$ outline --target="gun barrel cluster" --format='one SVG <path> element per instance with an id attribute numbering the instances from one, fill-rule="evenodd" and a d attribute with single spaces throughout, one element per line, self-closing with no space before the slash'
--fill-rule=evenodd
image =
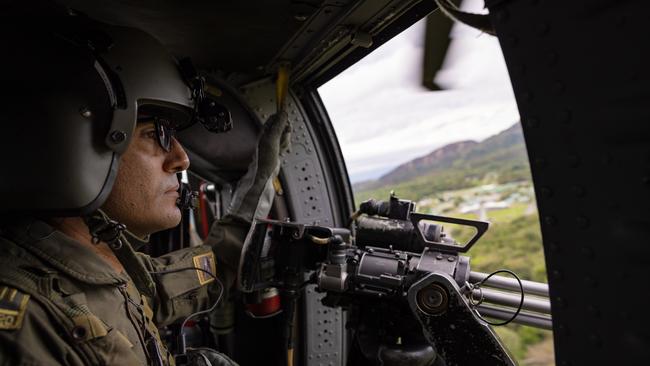
<path id="1" fill-rule="evenodd" d="M 494 275 L 482 284 L 481 289 L 473 289 L 472 296 L 474 300 L 483 299 L 476 308 L 482 316 L 504 321 L 512 318 L 521 302 L 521 290 L 519 282 L 515 279 L 502 276 Z M 519 313 L 512 321 L 515 323 L 546 329 L 552 329 L 551 307 L 550 305 L 548 285 L 533 281 L 521 280 L 521 286 L 524 292 L 524 300 Z M 478 272 L 470 272 L 469 283 L 475 284 L 485 279 L 489 274 Z"/>

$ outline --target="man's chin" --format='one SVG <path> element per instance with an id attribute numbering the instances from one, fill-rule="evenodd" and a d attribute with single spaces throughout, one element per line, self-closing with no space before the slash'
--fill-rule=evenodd
<path id="1" fill-rule="evenodd" d="M 180 209 L 176 207 L 167 210 L 166 209 L 164 213 L 159 211 L 162 215 L 155 217 L 151 217 L 149 221 L 150 227 L 150 234 L 151 234 L 176 227 L 180 224 L 182 217 Z"/>
<path id="2" fill-rule="evenodd" d="M 169 214 L 166 217 L 167 225 L 169 226 L 165 229 L 169 229 L 177 226 L 181 223 L 182 217 L 181 211 L 178 207 L 174 206 L 173 208 L 169 210 Z"/>

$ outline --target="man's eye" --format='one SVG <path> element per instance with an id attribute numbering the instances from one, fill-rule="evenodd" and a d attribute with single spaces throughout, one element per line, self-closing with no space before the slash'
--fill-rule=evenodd
<path id="1" fill-rule="evenodd" d="M 154 139 L 157 138 L 157 134 L 155 130 L 150 130 L 152 131 L 147 131 L 145 132 L 145 136 L 148 138 Z"/>

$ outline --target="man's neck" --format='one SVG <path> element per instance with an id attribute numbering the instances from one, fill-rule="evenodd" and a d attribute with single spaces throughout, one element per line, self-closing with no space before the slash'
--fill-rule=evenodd
<path id="1" fill-rule="evenodd" d="M 71 238 L 94 251 L 116 271 L 119 273 L 126 271 L 111 249 L 106 243 L 102 242 L 95 244 L 92 241 L 92 237 L 86 224 L 81 217 L 65 217 L 52 219 L 50 222 L 55 228 Z"/>

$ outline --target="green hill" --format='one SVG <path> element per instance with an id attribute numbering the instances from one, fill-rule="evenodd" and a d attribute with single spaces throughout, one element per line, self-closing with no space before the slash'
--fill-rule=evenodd
<path id="1" fill-rule="evenodd" d="M 424 156 L 413 160 L 399 166 L 376 180 L 360 182 L 353 185 L 356 203 L 359 203 L 369 198 L 384 199 L 388 197 L 390 191 L 394 190 L 401 197 L 418 200 L 442 191 L 466 188 L 488 183 L 501 183 L 531 179 L 528 160 L 520 124 L 518 121 L 508 129 L 481 142 L 465 141 L 450 144 L 435 150 Z"/>

